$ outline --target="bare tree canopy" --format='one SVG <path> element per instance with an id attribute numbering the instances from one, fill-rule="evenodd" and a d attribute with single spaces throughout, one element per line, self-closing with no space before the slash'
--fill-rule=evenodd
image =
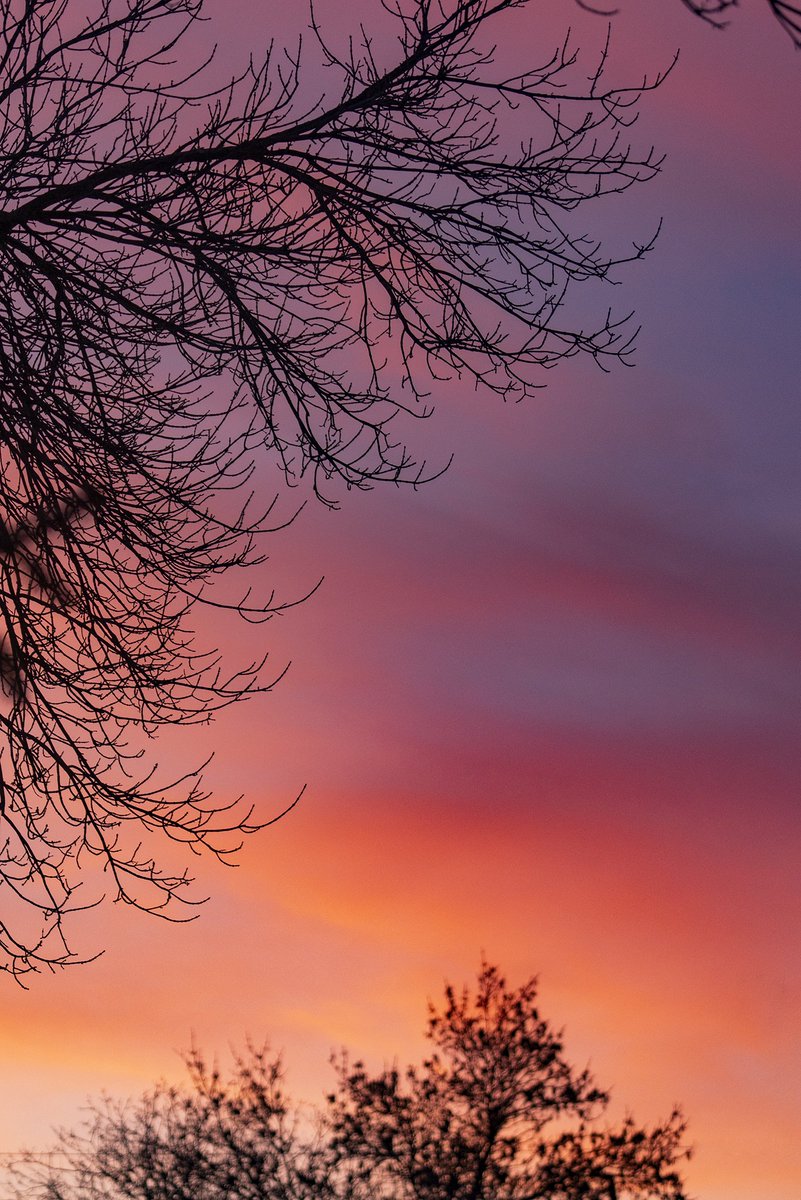
<path id="1" fill-rule="evenodd" d="M 328 45 L 311 12 L 311 41 L 325 92 L 308 102 L 300 53 L 270 47 L 222 89 L 205 84 L 208 62 L 175 75 L 182 39 L 201 16 L 201 0 L 0 0 L 0 602 L 4 704 L 0 710 L 0 967 L 15 974 L 79 960 L 65 938 L 64 915 L 98 899 L 78 884 L 102 871 L 110 898 L 168 915 L 187 894 L 188 875 L 160 869 L 153 858 L 154 835 L 225 857 L 254 822 L 204 793 L 198 771 L 164 781 L 138 760 L 163 725 L 197 723 L 264 686 L 257 661 L 227 676 L 217 658 L 196 645 L 186 617 L 198 600 L 222 603 L 206 590 L 222 574 L 257 561 L 270 518 L 253 500 L 255 466 L 267 456 L 292 484 L 304 477 L 330 503 L 338 485 L 363 487 L 379 480 L 418 482 L 428 474 L 393 432 L 398 413 L 423 414 L 432 382 L 449 375 L 519 399 L 541 384 L 541 370 L 579 353 L 603 363 L 628 355 L 632 330 L 604 308 L 594 326 L 569 317 L 574 286 L 604 279 L 647 247 L 614 256 L 576 224 L 576 210 L 655 175 L 658 158 L 632 149 L 626 137 L 641 93 L 659 79 L 628 88 L 605 81 L 605 56 L 589 74 L 569 42 L 524 72 L 505 77 L 494 65 L 488 34 L 506 11 L 525 7 L 528 0 L 415 0 L 384 5 L 396 27 L 395 57 L 384 61 L 364 31 L 344 55 Z M 272 602 L 246 599 L 232 607 L 251 621 L 270 616 Z"/>
<path id="2" fill-rule="evenodd" d="M 43 1162 L 19 1158 L 14 1200 L 278 1200 L 688 1200 L 680 1169 L 689 1152 L 684 1145 L 685 1124 L 679 1110 L 651 1127 L 638 1125 L 630 1115 L 615 1124 L 607 1120 L 608 1094 L 597 1087 L 588 1070 L 575 1070 L 566 1058 L 562 1037 L 538 1012 L 536 979 L 512 990 L 496 967 L 483 965 L 474 990 L 448 988 L 442 1008 L 431 1006 L 428 1033 L 433 1053 L 420 1067 L 390 1068 L 375 1076 L 343 1055 L 338 1061 L 337 1083 L 316 1123 L 293 1106 L 284 1092 L 282 1062 L 253 1047 L 237 1060 L 229 1080 L 195 1052 L 188 1057 L 189 1090 L 158 1086 L 135 1103 L 104 1102 L 93 1109 L 83 1129 L 62 1134 L 55 1153 Z"/>

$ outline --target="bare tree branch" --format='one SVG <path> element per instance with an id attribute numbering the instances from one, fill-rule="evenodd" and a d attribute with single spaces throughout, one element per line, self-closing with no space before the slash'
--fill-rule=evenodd
<path id="1" fill-rule="evenodd" d="M 728 12 L 738 5 L 739 0 L 681 0 L 691 12 L 715 26 L 719 27 L 726 24 Z M 774 16 L 789 35 L 797 48 L 801 48 L 801 7 L 786 0 L 766 0 Z"/>
<path id="2" fill-rule="evenodd" d="M 270 49 L 222 89 L 204 85 L 206 63 L 175 75 L 181 37 L 200 16 L 201 0 L 96 0 L 91 14 L 65 0 L 0 0 L 0 559 L 1 677 L 7 704 L 0 710 L 0 900 L 0 966 L 15 973 L 76 961 L 64 937 L 65 913 L 97 900 L 97 890 L 82 901 L 79 882 L 101 868 L 110 897 L 161 914 L 186 897 L 187 874 L 161 870 L 154 860 L 158 834 L 225 858 L 257 823 L 237 806 L 217 803 L 203 789 L 198 770 L 166 784 L 141 759 L 159 728 L 208 721 L 215 712 L 265 688 L 257 661 L 227 676 L 217 655 L 198 648 L 186 620 L 196 601 L 217 602 L 208 585 L 234 568 L 258 563 L 271 512 L 257 510 L 254 471 L 266 454 L 294 485 L 305 476 L 324 501 L 335 503 L 337 485 L 364 487 L 380 480 L 417 484 L 430 473 L 393 432 L 398 414 L 424 415 L 432 383 L 450 375 L 516 400 L 542 385 L 542 370 L 579 353 L 604 364 L 630 353 L 631 326 L 604 308 L 594 325 L 570 317 L 575 286 L 611 280 L 618 265 L 643 257 L 647 244 L 614 256 L 575 222 L 593 200 L 653 177 L 660 163 L 653 151 L 635 152 L 627 139 L 639 97 L 659 79 L 621 88 L 605 81 L 605 54 L 588 76 L 569 42 L 518 75 L 496 69 L 485 28 L 527 0 L 417 0 L 385 6 L 397 29 L 395 60 L 380 62 L 368 35 L 338 52 L 311 13 L 312 42 L 328 83 L 324 99 L 303 108 L 301 53 Z M 232 607 L 248 620 L 264 619 L 279 606 L 247 598 Z"/>

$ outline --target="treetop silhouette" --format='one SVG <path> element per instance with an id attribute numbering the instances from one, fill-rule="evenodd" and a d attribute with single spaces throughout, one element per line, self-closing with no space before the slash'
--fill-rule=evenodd
<path id="1" fill-rule="evenodd" d="M 191 1083 L 188 1090 L 159 1086 L 134 1103 L 105 1102 L 93 1107 L 83 1129 L 61 1134 L 55 1153 L 39 1163 L 33 1155 L 19 1157 L 14 1200 L 71 1200 L 89 1196 L 105 1200 L 374 1200 L 688 1200 L 680 1169 L 689 1152 L 684 1144 L 685 1124 L 679 1110 L 652 1126 L 639 1126 L 630 1115 L 614 1124 L 607 1121 L 608 1093 L 598 1088 L 588 1070 L 575 1070 L 566 1058 L 562 1035 L 538 1012 L 536 979 L 510 989 L 498 968 L 483 963 L 474 989 L 447 989 L 443 1006 L 431 1006 L 428 1033 L 433 1052 L 421 1066 L 400 1070 L 396 1065 L 374 1074 L 344 1054 L 336 1060 L 337 1084 L 316 1120 L 287 1099 L 281 1060 L 253 1046 L 237 1059 L 230 1080 L 195 1051 L 187 1059 Z"/>

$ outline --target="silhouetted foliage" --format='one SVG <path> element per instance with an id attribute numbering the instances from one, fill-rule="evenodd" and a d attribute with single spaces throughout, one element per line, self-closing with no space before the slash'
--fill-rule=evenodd
<path id="1" fill-rule="evenodd" d="M 610 1099 L 586 1070 L 576 1071 L 565 1058 L 561 1031 L 555 1031 L 538 1011 L 536 979 L 512 991 L 496 967 L 483 965 L 475 991 L 446 989 L 444 1009 L 431 1006 L 427 1033 L 434 1051 L 420 1068 L 390 1069 L 373 1076 L 358 1062 L 352 1068 L 344 1056 L 339 1065 L 339 1089 L 331 1098 L 329 1121 L 337 1161 L 348 1197 L 415 1197 L 421 1200 L 535 1200 L 605 1200 L 683 1200 L 685 1194 L 676 1163 L 686 1154 L 680 1147 L 685 1127 L 678 1110 L 652 1130 L 637 1126 L 630 1116 L 614 1128 L 599 1124 Z"/>
<path id="2" fill-rule="evenodd" d="M 562 1036 L 539 1014 L 535 979 L 511 990 L 495 966 L 483 965 L 474 991 L 446 989 L 444 1008 L 430 1007 L 428 1034 L 434 1053 L 418 1068 L 387 1068 L 376 1076 L 343 1054 L 336 1062 L 339 1085 L 316 1120 L 293 1109 L 283 1093 L 281 1063 L 254 1049 L 237 1061 L 232 1077 L 226 1082 L 195 1053 L 189 1059 L 191 1091 L 159 1087 L 135 1104 L 106 1103 L 96 1108 L 82 1132 L 62 1134 L 56 1154 L 40 1164 L 30 1159 L 19 1161 L 15 1200 L 297 1200 L 316 1197 L 350 1200 L 687 1200 L 679 1168 L 688 1153 L 682 1143 L 686 1127 L 678 1111 L 652 1128 L 641 1127 L 629 1116 L 611 1127 L 603 1118 L 609 1099 L 586 1070 L 576 1071 L 565 1058 Z"/>
<path id="3" fill-rule="evenodd" d="M 364 487 L 378 480 L 418 483 L 427 473 L 391 431 L 398 412 L 423 414 L 431 382 L 450 375 L 517 399 L 541 384 L 541 370 L 579 353 L 603 362 L 627 356 L 632 332 L 605 310 L 594 326 L 568 317 L 574 284 L 609 279 L 616 265 L 644 254 L 642 245 L 617 258 L 575 226 L 574 210 L 654 175 L 658 160 L 630 149 L 625 136 L 642 89 L 608 85 L 602 60 L 588 76 L 568 43 L 522 73 L 505 75 L 494 66 L 484 27 L 528 0 L 412 0 L 384 5 L 397 27 L 396 56 L 385 62 L 364 31 L 340 54 L 310 19 L 324 96 L 310 105 L 300 55 L 269 46 L 221 90 L 204 86 L 206 63 L 175 75 L 183 35 L 200 17 L 202 0 L 0 0 L 0 616 L 5 629 L 0 656 L 5 704 L 0 710 L 0 967 L 15 974 L 77 961 L 65 937 L 64 915 L 97 899 L 76 889 L 91 867 L 103 873 L 112 899 L 165 915 L 187 896 L 188 875 L 157 866 L 158 835 L 224 858 L 254 824 L 247 812 L 218 803 L 203 790 L 198 769 L 171 783 L 137 762 L 161 727 L 206 722 L 215 712 L 265 687 L 258 661 L 226 676 L 216 654 L 198 647 L 186 618 L 198 600 L 226 605 L 208 586 L 222 574 L 258 561 L 270 516 L 253 508 L 254 469 L 266 455 L 292 484 L 304 477 L 330 503 L 339 485 Z M 256 622 L 276 610 L 272 602 L 248 597 L 227 607 Z"/>

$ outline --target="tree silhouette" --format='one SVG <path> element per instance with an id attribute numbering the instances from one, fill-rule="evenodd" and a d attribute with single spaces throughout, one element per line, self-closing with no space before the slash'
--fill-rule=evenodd
<path id="1" fill-rule="evenodd" d="M 134 1102 L 119 1103 L 106 1099 L 91 1110 L 83 1130 L 61 1133 L 56 1151 L 38 1160 L 33 1156 L 21 1156 L 12 1166 L 11 1195 L 46 1200 L 135 1200 L 315 1200 L 336 1195 L 326 1179 L 331 1160 L 322 1143 L 304 1133 L 283 1089 L 283 1071 L 279 1060 L 271 1059 L 266 1051 L 251 1047 L 237 1060 L 229 1080 L 194 1052 L 188 1056 L 189 1090 L 159 1085 Z"/>
<path id="2" fill-rule="evenodd" d="M 199 769 L 171 782 L 138 761 L 162 726 L 208 721 L 213 713 L 265 687 L 257 661 L 226 676 L 217 654 L 198 647 L 186 619 L 197 601 L 228 607 L 254 622 L 276 611 L 272 598 L 230 602 L 208 588 L 221 575 L 259 561 L 271 515 L 258 509 L 256 469 L 264 460 L 334 504 L 338 486 L 365 487 L 378 480 L 417 483 L 429 473 L 393 432 L 398 414 L 423 415 L 430 387 L 447 375 L 517 399 L 541 385 L 542 370 L 578 353 L 605 362 L 628 355 L 632 330 L 604 308 L 594 325 L 570 311 L 575 285 L 611 279 L 615 267 L 646 252 L 641 244 L 617 258 L 577 225 L 576 210 L 655 175 L 658 159 L 632 150 L 625 135 L 643 89 L 607 84 L 601 59 L 589 76 L 569 43 L 524 72 L 506 76 L 494 66 L 485 28 L 527 0 L 413 0 L 384 4 L 397 30 L 394 57 L 381 56 L 364 30 L 339 53 L 310 16 L 321 94 L 312 101 L 301 54 L 269 47 L 223 88 L 204 84 L 208 62 L 174 73 L 183 37 L 201 16 L 201 0 L 0 1 L 0 604 L 4 706 L 0 711 L 0 898 L 0 967 L 15 974 L 78 961 L 65 936 L 65 914 L 98 900 L 78 885 L 101 872 L 112 899 L 168 916 L 187 895 L 188 875 L 157 866 L 158 836 L 225 857 L 254 823 L 246 811 L 216 801 L 203 790 Z"/>
<path id="3" fill-rule="evenodd" d="M 132 1105 L 107 1101 L 94 1108 L 82 1131 L 61 1134 L 56 1152 L 40 1161 L 23 1157 L 16 1164 L 15 1200 L 233 1200 L 586 1200 L 687 1200 L 679 1168 L 689 1152 L 682 1145 L 685 1127 L 679 1111 L 651 1128 L 638 1126 L 630 1115 L 612 1127 L 602 1120 L 609 1096 L 597 1087 L 587 1070 L 576 1071 L 565 1058 L 562 1036 L 539 1014 L 535 979 L 511 990 L 496 967 L 483 964 L 474 991 L 447 988 L 443 1008 L 430 1007 L 428 1036 L 435 1050 L 420 1068 L 387 1069 L 375 1076 L 343 1054 L 337 1062 L 338 1085 L 316 1121 L 292 1106 L 284 1093 L 281 1061 L 252 1048 L 238 1060 L 227 1082 L 195 1052 L 189 1056 L 190 1091 L 160 1086 Z"/>
<path id="4" fill-rule="evenodd" d="M 565 1058 L 561 1032 L 554 1030 L 538 1011 L 536 978 L 512 990 L 496 967 L 483 964 L 474 992 L 447 987 L 442 1010 L 431 1005 L 427 1034 L 434 1051 L 420 1068 L 386 1069 L 376 1076 L 344 1057 L 339 1062 L 339 1090 L 329 1098 L 332 1145 L 344 1183 L 344 1194 L 356 1200 L 379 1197 L 413 1197 L 417 1200 L 665 1200 L 686 1200 L 677 1164 L 686 1154 L 681 1145 L 685 1127 L 678 1109 L 663 1123 L 646 1130 L 629 1117 L 613 1128 L 600 1123 L 610 1097 L 596 1085 L 588 1070 L 576 1071 Z"/>

